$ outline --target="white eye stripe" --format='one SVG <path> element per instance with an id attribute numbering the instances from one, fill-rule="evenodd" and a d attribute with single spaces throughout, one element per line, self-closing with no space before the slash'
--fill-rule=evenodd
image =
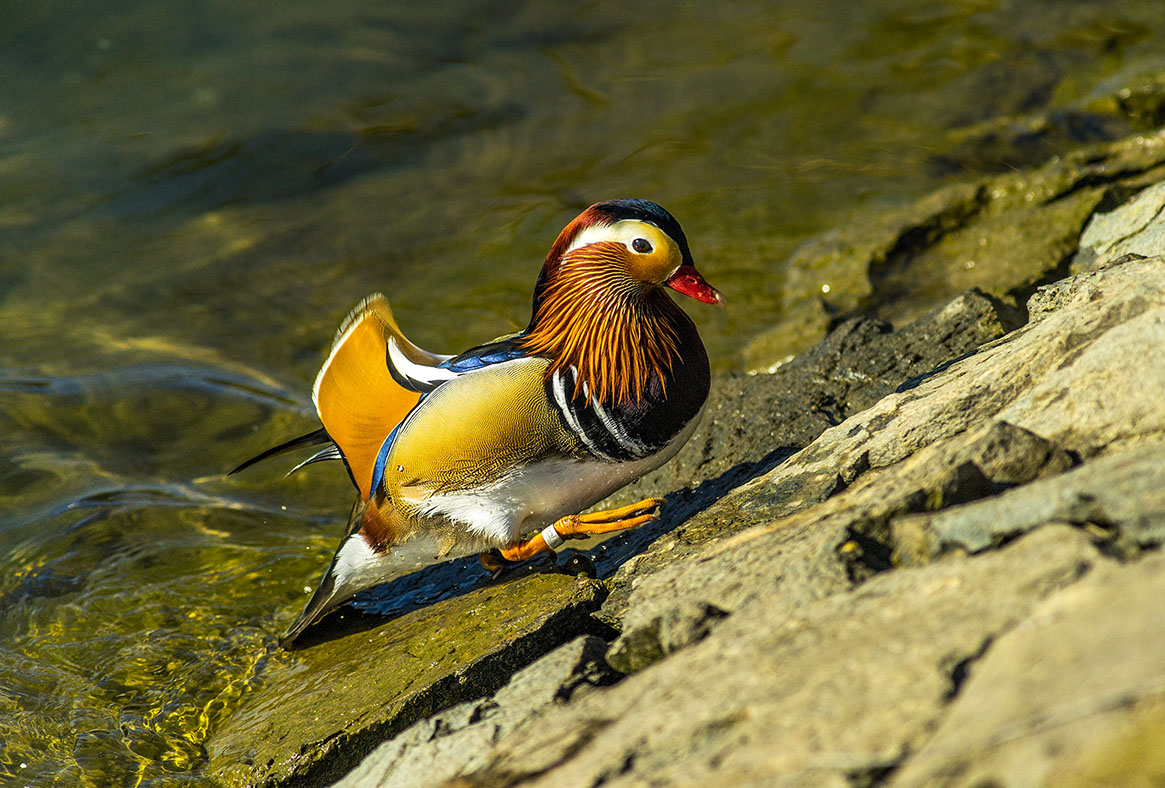
<path id="1" fill-rule="evenodd" d="M 631 251 L 637 254 L 645 254 L 650 252 L 637 252 L 633 247 L 634 240 L 642 238 L 650 243 L 654 252 L 658 245 L 652 241 L 650 236 L 652 230 L 658 233 L 663 233 L 648 223 L 637 220 L 622 220 L 611 225 L 598 225 L 586 228 L 575 239 L 567 250 L 566 254 L 588 245 L 605 241 L 621 243 Z"/>

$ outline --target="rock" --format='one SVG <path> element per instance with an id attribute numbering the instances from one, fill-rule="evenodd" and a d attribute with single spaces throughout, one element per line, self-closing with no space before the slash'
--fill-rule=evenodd
<path id="1" fill-rule="evenodd" d="M 1160 477 L 1165 465 L 1165 443 L 1136 446 L 1096 460 L 1063 475 L 1039 481 L 984 500 L 931 514 L 902 517 L 893 522 L 895 550 L 903 563 L 926 561 L 956 549 L 976 553 L 1050 522 L 1065 522 L 1080 525 L 1092 524 L 1102 535 L 1128 553 L 1165 543 L 1165 488 Z"/>
<path id="2" fill-rule="evenodd" d="M 836 551 L 847 539 L 844 522 L 832 521 L 805 524 L 801 519 L 778 529 L 753 528 L 710 546 L 681 561 L 673 559 L 648 574 L 640 570 L 632 584 L 620 634 L 607 658 L 615 668 L 629 674 L 705 637 L 716 622 L 761 595 L 768 600 L 771 607 L 793 613 L 805 605 L 853 587 L 845 565 Z"/>
<path id="3" fill-rule="evenodd" d="M 1002 422 L 992 422 L 923 450 L 898 465 L 862 476 L 859 482 L 819 504 L 804 509 L 818 497 L 800 498 L 791 489 L 766 490 L 763 480 L 735 492 L 698 517 L 718 517 L 720 507 L 729 507 L 729 518 L 740 521 L 740 510 L 751 510 L 751 519 L 756 520 L 759 512 L 782 512 L 782 506 L 795 513 L 774 522 L 745 531 L 695 555 L 691 563 L 672 560 L 656 573 L 645 575 L 641 568 L 632 590 L 622 632 L 609 657 L 612 665 L 625 672 L 636 670 L 688 643 L 659 641 L 662 622 L 671 622 L 704 604 L 729 613 L 757 595 L 771 595 L 770 605 L 788 609 L 845 589 L 890 566 L 889 534 L 891 519 L 904 512 L 934 509 L 987 496 L 1047 472 L 1056 473 L 1070 460 L 1041 438 Z M 829 486 L 837 481 L 823 478 L 820 483 Z"/>
<path id="4" fill-rule="evenodd" d="M 977 288 L 1017 309 L 1037 286 L 1064 277 L 1073 258 L 1091 260 L 1095 254 L 1109 254 L 1105 249 L 1077 252 L 1095 245 L 1091 236 L 1081 240 L 1081 231 L 1095 212 L 1124 203 L 1134 193 L 1165 178 L 1165 133 L 1159 131 L 1109 144 L 1094 146 L 1056 157 L 1039 167 L 952 186 L 895 211 L 864 211 L 849 218 L 841 226 L 803 244 L 788 263 L 789 276 L 782 299 L 783 321 L 755 338 L 742 354 L 748 369 L 765 369 L 791 354 L 809 349 L 838 318 L 865 313 L 896 322 L 910 321 L 965 289 Z M 1140 254 L 1161 254 L 1161 244 L 1145 237 Z"/>
<path id="5" fill-rule="evenodd" d="M 1067 280 L 1076 293 L 1059 311 L 1032 325 L 1031 331 L 1047 334 L 1048 342 L 1061 357 L 1060 363 L 1046 372 L 1038 382 L 998 413 L 999 417 L 1035 432 L 1065 448 L 1085 456 L 1147 438 L 1165 439 L 1165 411 L 1162 395 L 1165 379 L 1165 265 L 1160 257 L 1130 261 L 1110 272 L 1093 271 Z M 1129 277 L 1148 277 L 1143 283 Z"/>
<path id="6" fill-rule="evenodd" d="M 1165 700 L 1150 698 L 1137 702 L 1128 715 L 1107 714 L 1104 719 L 1105 726 L 1096 732 L 1095 739 L 1083 745 L 1077 757 L 1069 757 L 1067 765 L 1057 767 L 1048 783 L 1070 788 L 1095 788 L 1100 785 L 1109 788 L 1148 788 L 1165 784 Z"/>
<path id="7" fill-rule="evenodd" d="M 561 703 L 582 695 L 586 688 L 612 684 L 618 677 L 604 661 L 605 643 L 596 636 L 577 638 L 516 673 L 492 698 L 465 703 L 420 721 L 379 747 L 336 786 L 373 785 L 383 787 L 422 788 L 441 785 L 462 772 L 486 766 L 494 743 L 554 703 Z"/>
<path id="8" fill-rule="evenodd" d="M 465 786 L 621 785 L 792 786 L 840 785 L 887 769 L 924 741 L 956 688 L 963 666 L 1003 632 L 1027 617 L 1040 598 L 1075 581 L 1092 566 L 1106 562 L 1077 529 L 1051 526 L 998 551 L 967 560 L 881 574 L 849 593 L 833 594 L 793 610 L 773 603 L 774 593 L 759 595 L 715 628 L 704 640 L 612 686 L 566 706 L 553 708 L 496 743 L 489 764 L 456 783 Z"/>
<path id="9" fill-rule="evenodd" d="M 261 685 L 208 743 L 211 773 L 222 785 L 325 784 L 343 775 L 380 742 L 435 711 L 496 691 L 510 674 L 586 629 L 588 615 L 601 601 L 602 585 L 557 574 L 529 574 L 505 583 L 487 586 L 403 615 L 391 621 L 374 620 L 378 626 L 274 657 Z"/>
<path id="10" fill-rule="evenodd" d="M 1097 259 L 1111 259 L 1132 253 L 1148 256 L 1160 253 L 1165 247 L 1165 222 L 1161 221 L 1165 206 L 1165 181 L 1148 188 L 1127 204 L 1112 212 L 1095 214 L 1088 223 L 1080 240 L 1080 248 L 1072 265 L 1074 271 L 1084 270 Z"/>
<path id="11" fill-rule="evenodd" d="M 1165 608 L 1159 603 L 1165 593 L 1165 556 L 1156 554 L 1128 567 L 1101 561 L 1084 579 L 1044 600 L 1021 625 L 1001 636 L 970 670 L 968 679 L 939 728 L 891 781 L 890 786 L 978 786 L 1097 785 L 1113 779 L 1113 769 L 1105 760 L 1120 752 L 1128 759 L 1117 770 L 1120 785 L 1157 785 L 1164 774 L 1161 745 L 1165 738 L 1165 648 Z M 1095 781 L 1081 779 L 1083 764 L 1091 765 Z M 1127 748 L 1113 736 L 1131 737 L 1135 746 Z"/>

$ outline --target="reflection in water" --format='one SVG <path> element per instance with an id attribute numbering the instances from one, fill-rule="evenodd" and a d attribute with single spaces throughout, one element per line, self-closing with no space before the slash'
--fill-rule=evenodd
<path id="1" fill-rule="evenodd" d="M 1161 68 L 1162 20 L 1156 2 L 1002 4 L 985 0 L 777 3 L 743 0 L 729 4 L 465 2 L 146 3 L 23 4 L 6 9 L 0 39 L 5 88 L 0 115 L 0 430 L 0 778 L 102 785 L 204 780 L 207 738 L 257 680 L 296 667 L 294 656 L 266 650 L 303 602 L 304 585 L 332 555 L 351 491 L 341 469 L 316 466 L 276 484 L 278 467 L 227 480 L 220 473 L 262 446 L 311 428 L 309 385 L 339 319 L 369 291 L 386 291 L 408 336 L 439 351 L 466 347 L 526 324 L 532 281 L 558 228 L 579 209 L 600 198 L 638 196 L 665 203 L 688 229 L 698 264 L 727 292 L 729 310 L 693 314 L 720 370 L 734 368 L 746 339 L 806 299 L 821 299 L 820 283 L 785 275 L 784 262 L 795 245 L 864 205 L 905 201 L 954 176 L 1029 164 L 1081 141 L 1114 137 L 1162 121 L 1130 91 L 1119 113 L 1095 109 L 1138 72 Z M 360 603 L 391 615 L 485 582 L 479 569 L 461 560 L 381 590 Z"/>

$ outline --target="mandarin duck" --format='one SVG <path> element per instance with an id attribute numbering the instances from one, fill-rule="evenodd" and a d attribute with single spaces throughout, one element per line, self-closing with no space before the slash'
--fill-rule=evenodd
<path id="1" fill-rule="evenodd" d="M 358 492 L 345 536 L 305 608 L 279 641 L 286 648 L 309 626 L 360 591 L 457 552 L 481 551 L 482 563 L 491 570 L 558 548 L 565 540 L 631 528 L 654 519 L 663 499 L 652 498 L 606 512 L 578 513 L 672 458 L 694 431 L 710 389 L 709 361 L 694 323 L 664 291 L 665 287 L 708 304 L 722 304 L 722 296 L 695 268 L 684 232 L 671 214 L 653 202 L 627 199 L 600 202 L 586 209 L 563 230 L 550 249 L 534 289 L 532 317 L 527 328 L 450 357 L 427 352 L 404 338 L 383 295 L 367 297 L 343 322 L 312 389 L 322 429 L 267 450 L 234 470 L 289 449 L 322 442 L 330 445 L 291 470 L 324 459 L 342 459 Z"/>

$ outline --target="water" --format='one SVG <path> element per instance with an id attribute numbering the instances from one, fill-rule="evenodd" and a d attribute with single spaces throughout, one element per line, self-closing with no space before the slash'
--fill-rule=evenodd
<path id="1" fill-rule="evenodd" d="M 590 3 L 556 7 L 534 2 L 128 2 L 104 5 L 6 3 L 0 14 L 0 462 L 0 777 L 31 785 L 204 784 L 205 739 L 268 671 L 293 668 L 294 658 L 264 650 L 299 608 L 335 545 L 351 493 L 341 468 L 317 466 L 284 481 L 277 466 L 226 479 L 220 472 L 268 444 L 312 428 L 309 386 L 338 321 L 367 292 L 385 291 L 411 339 L 446 353 L 525 325 L 533 280 L 552 238 L 580 208 L 602 197 L 636 196 L 657 200 L 680 218 L 702 271 L 729 297 L 727 311 L 689 305 L 719 370 L 736 368 L 747 338 L 781 317 L 782 262 L 798 242 L 870 205 L 901 203 L 961 175 L 1022 165 L 1065 146 L 1122 132 L 1121 125 L 1059 126 L 1032 150 L 966 144 L 998 118 L 1083 111 L 1142 70 L 1159 68 L 1165 26 L 1158 2 L 881 2 Z"/>

